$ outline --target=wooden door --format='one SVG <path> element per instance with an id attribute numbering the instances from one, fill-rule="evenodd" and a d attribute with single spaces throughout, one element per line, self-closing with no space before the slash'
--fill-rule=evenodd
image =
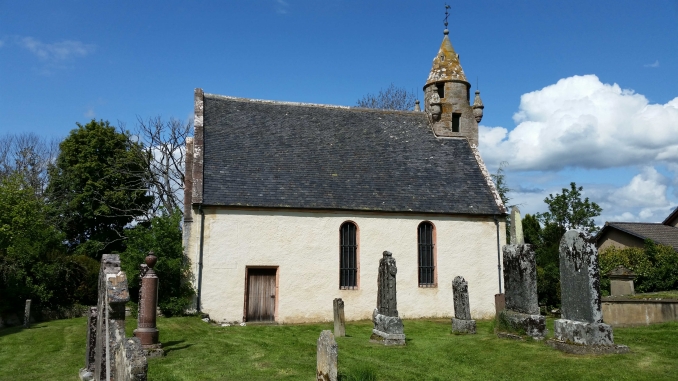
<path id="1" fill-rule="evenodd" d="M 250 268 L 248 271 L 247 289 L 246 314 L 246 318 L 248 322 L 257 321 L 275 321 L 276 283 L 276 269 L 258 268 Z"/>

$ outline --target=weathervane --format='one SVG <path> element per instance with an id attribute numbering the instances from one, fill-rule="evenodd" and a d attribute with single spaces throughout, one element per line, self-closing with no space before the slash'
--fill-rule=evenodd
<path id="1" fill-rule="evenodd" d="M 449 13 L 448 11 L 451 7 L 449 5 L 445 4 L 445 10 L 446 8 L 445 14 L 446 14 L 444 22 L 445 27 L 447 30 L 448 22 Z"/>

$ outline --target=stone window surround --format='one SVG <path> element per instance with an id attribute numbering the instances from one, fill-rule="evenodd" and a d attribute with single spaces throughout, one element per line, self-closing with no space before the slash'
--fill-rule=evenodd
<path id="1" fill-rule="evenodd" d="M 339 277 L 340 281 L 339 290 L 359 290 L 360 286 L 360 230 L 357 223 L 351 220 L 345 220 L 340 226 L 338 230 L 339 232 L 339 267 L 340 276 Z M 355 286 L 341 286 L 341 266 L 342 244 L 342 229 L 345 224 L 352 224 L 355 228 Z"/>
<path id="2" fill-rule="evenodd" d="M 428 284 L 426 283 L 423 284 L 418 282 L 419 288 L 437 288 L 437 244 L 436 246 L 437 238 L 437 230 L 434 223 L 428 220 L 421 222 L 417 227 L 417 246 L 418 268 L 418 274 L 419 272 L 419 255 L 420 257 L 419 248 L 419 228 L 422 224 L 427 223 L 431 225 L 432 231 L 431 229 L 432 240 L 431 240 L 433 248 L 432 258 L 433 266 L 433 283 Z"/>

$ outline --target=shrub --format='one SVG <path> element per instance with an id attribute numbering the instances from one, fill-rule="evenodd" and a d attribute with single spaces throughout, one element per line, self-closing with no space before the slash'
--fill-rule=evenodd
<path id="1" fill-rule="evenodd" d="M 636 274 L 634 285 L 635 290 L 642 293 L 678 289 L 678 253 L 670 246 L 656 244 L 650 240 L 646 240 L 644 248 L 619 248 L 612 245 L 599 253 L 599 261 L 601 276 L 601 290 L 606 293 L 610 287 L 609 272 L 621 264 Z"/>
<path id="2" fill-rule="evenodd" d="M 182 237 L 182 232 L 180 228 L 181 214 L 177 209 L 171 213 L 164 213 L 151 219 L 148 223 L 140 224 L 126 231 L 127 239 L 125 252 L 121 253 L 121 267 L 127 274 L 131 297 L 133 301 L 138 302 L 138 292 L 140 287 L 139 266 L 143 263 L 150 250 L 159 258 L 154 268 L 159 278 L 158 303 L 159 308 L 165 316 L 171 316 L 182 315 L 188 306 L 194 293 L 191 283 L 188 281 L 190 264 L 183 254 Z"/>

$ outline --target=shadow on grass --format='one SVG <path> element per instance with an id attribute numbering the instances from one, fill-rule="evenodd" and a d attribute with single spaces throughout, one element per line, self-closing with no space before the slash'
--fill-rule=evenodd
<path id="1" fill-rule="evenodd" d="M 22 325 L 18 326 L 14 326 L 10 327 L 0 328 L 0 337 L 8 335 L 13 334 L 26 330 Z M 30 330 L 33 329 L 46 328 L 46 326 L 33 323 L 28 329 Z"/>
<path id="2" fill-rule="evenodd" d="M 188 348 L 194 345 L 192 344 L 188 344 L 180 346 L 177 345 L 184 343 L 184 339 L 179 341 L 171 341 L 163 343 L 162 344 L 165 354 L 166 355 L 171 352 Z"/>

